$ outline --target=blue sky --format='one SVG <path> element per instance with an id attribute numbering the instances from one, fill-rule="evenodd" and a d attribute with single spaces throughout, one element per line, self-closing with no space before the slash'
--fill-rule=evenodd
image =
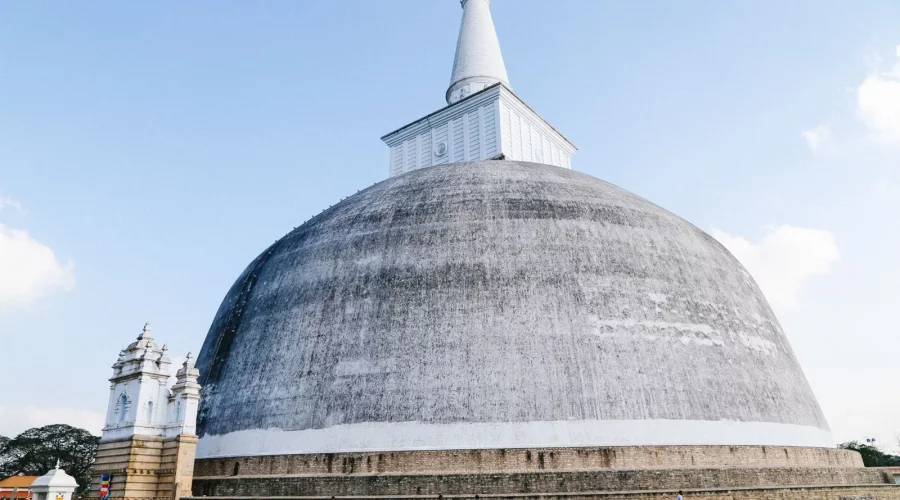
<path id="1" fill-rule="evenodd" d="M 176 355 L 199 349 L 220 300 L 245 265 L 270 243 L 336 201 L 387 177 L 388 151 L 378 137 L 444 105 L 461 9 L 455 0 L 308 1 L 131 3 L 7 2 L 0 4 L 0 359 L 8 380 L 0 404 L 0 434 L 12 435 L 32 425 L 66 421 L 99 431 L 112 361 L 147 320 Z M 495 0 L 493 11 L 512 85 L 519 95 L 580 147 L 573 167 L 622 186 L 671 210 L 718 237 L 747 265 L 769 297 L 839 440 L 873 438 L 890 448 L 900 427 L 900 394 L 896 380 L 900 291 L 900 3 L 889 1 L 630 2 Z"/>

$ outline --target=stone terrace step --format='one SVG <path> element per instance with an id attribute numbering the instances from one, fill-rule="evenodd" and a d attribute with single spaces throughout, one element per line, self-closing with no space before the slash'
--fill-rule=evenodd
<path id="1" fill-rule="evenodd" d="M 778 487 L 863 485 L 880 485 L 888 483 L 888 477 L 879 469 L 850 468 L 690 468 L 681 469 L 562 471 L 514 473 L 391 475 L 255 476 L 238 476 L 227 478 L 193 478 L 193 492 L 195 496 L 216 497 L 343 497 L 467 495 L 558 494 L 585 492 L 626 492 L 689 489 L 720 489 Z"/>
<path id="2" fill-rule="evenodd" d="M 900 486 L 888 484 L 876 485 L 812 485 L 785 487 L 735 488 L 719 489 L 683 489 L 686 500 L 900 500 Z M 661 500 L 673 500 L 678 490 L 648 490 L 646 491 L 591 491 L 562 493 L 558 492 L 544 493 L 498 494 L 478 495 L 478 500 Z M 182 498 L 181 500 L 247 500 L 251 498 L 257 500 L 361 500 L 456 500 L 460 499 L 475 500 L 475 495 L 438 495 L 351 496 L 285 496 L 271 497 L 255 495 L 248 497 L 226 496 L 205 497 L 199 496 Z"/>
<path id="3" fill-rule="evenodd" d="M 834 448 L 759 446 L 633 446 L 627 447 L 543 448 L 539 449 L 422 450 L 408 451 L 307 454 L 198 459 L 195 463 L 194 477 L 205 477 L 239 475 L 352 474 L 383 473 L 475 473 L 571 470 L 740 467 L 863 467 L 860 454 L 853 451 Z"/>

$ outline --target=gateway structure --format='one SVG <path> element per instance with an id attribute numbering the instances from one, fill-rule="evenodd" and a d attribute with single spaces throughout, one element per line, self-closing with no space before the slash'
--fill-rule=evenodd
<path id="1" fill-rule="evenodd" d="M 447 107 L 384 137 L 391 151 L 391 178 L 346 199 L 299 227 L 261 253 L 236 281 L 218 310 L 197 361 L 203 388 L 197 423 L 199 439 L 192 494 L 210 497 L 432 497 L 438 495 L 633 497 L 672 495 L 679 489 L 714 497 L 775 495 L 780 498 L 899 498 L 880 471 L 863 469 L 857 453 L 835 449 L 828 425 L 775 316 L 755 282 L 734 257 L 713 238 L 677 216 L 625 190 L 569 169 L 574 146 L 512 93 L 491 17 L 489 0 L 466 0 Z"/>

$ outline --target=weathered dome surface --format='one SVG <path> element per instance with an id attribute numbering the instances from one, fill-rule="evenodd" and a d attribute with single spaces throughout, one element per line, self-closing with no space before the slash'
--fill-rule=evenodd
<path id="1" fill-rule="evenodd" d="M 339 203 L 282 238 L 253 261 L 229 291 L 212 324 L 197 362 L 204 388 L 198 425 L 200 457 L 349 451 L 687 444 L 833 446 L 826 421 L 771 309 L 749 274 L 716 240 L 679 217 L 627 191 L 587 175 L 553 166 L 492 160 L 427 168 L 386 180 Z"/>

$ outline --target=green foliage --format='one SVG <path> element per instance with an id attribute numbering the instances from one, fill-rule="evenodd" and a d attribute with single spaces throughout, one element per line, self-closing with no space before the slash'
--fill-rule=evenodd
<path id="1" fill-rule="evenodd" d="M 90 483 L 90 470 L 100 437 L 93 436 L 86 430 L 62 424 L 56 424 L 27 430 L 12 439 L 0 437 L 0 479 L 18 474 L 41 476 L 54 468 L 58 459 L 61 468 L 78 481 L 79 489 L 76 495 L 80 496 L 88 491 Z"/>
<path id="2" fill-rule="evenodd" d="M 839 448 L 857 451 L 861 454 L 865 467 L 877 467 L 900 466 L 900 456 L 885 453 L 875 447 L 866 444 L 862 444 L 855 441 L 839 444 Z"/>
<path id="3" fill-rule="evenodd" d="M 3 472 L 4 470 L 4 465 L 6 461 L 3 451 L 6 445 L 10 439 L 4 436 L 0 436 L 0 480 L 6 477 Z"/>

